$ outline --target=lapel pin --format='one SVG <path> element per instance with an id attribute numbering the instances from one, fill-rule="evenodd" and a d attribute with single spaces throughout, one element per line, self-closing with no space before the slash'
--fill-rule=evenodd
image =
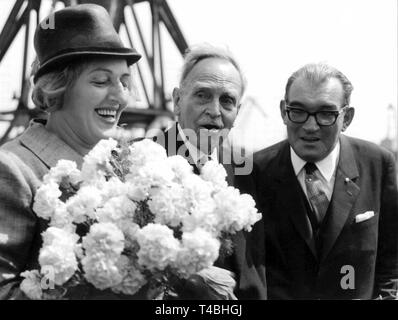
<path id="1" fill-rule="evenodd" d="M 344 183 L 348 183 L 350 180 L 347 176 L 344 181 L 346 182 Z"/>

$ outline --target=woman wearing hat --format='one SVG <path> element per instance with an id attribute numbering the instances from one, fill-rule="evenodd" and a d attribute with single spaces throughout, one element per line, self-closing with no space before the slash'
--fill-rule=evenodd
<path id="1" fill-rule="evenodd" d="M 39 249 L 41 245 L 41 233 L 46 227 L 45 222 L 37 217 L 32 209 L 35 192 L 45 174 L 61 159 L 73 160 L 80 166 L 84 156 L 102 139 L 108 137 L 115 128 L 121 113 L 126 106 L 131 92 L 132 81 L 129 66 L 140 60 L 140 55 L 133 49 L 124 47 L 106 10 L 99 5 L 88 4 L 64 8 L 54 13 L 55 28 L 48 28 L 43 23 L 38 26 L 35 35 L 34 44 L 38 59 L 38 67 L 34 77 L 33 100 L 36 106 L 48 112 L 47 120 L 34 120 L 22 135 L 0 147 L 0 299 L 23 299 L 24 295 L 19 288 L 20 281 L 19 274 L 25 270 L 37 269 Z"/>

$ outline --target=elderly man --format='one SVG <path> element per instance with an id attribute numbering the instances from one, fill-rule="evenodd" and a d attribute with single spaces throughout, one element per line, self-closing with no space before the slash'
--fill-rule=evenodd
<path id="1" fill-rule="evenodd" d="M 237 62 L 227 50 L 209 45 L 199 45 L 189 49 L 185 57 L 179 88 L 175 88 L 173 92 L 174 111 L 178 121 L 165 134 L 157 136 L 157 142 L 165 147 L 169 156 L 178 154 L 185 157 L 192 165 L 195 173 L 199 174 L 202 167 L 210 158 L 223 164 L 227 172 L 229 184 L 233 184 L 234 170 L 231 148 L 224 149 L 226 138 L 236 118 L 246 86 L 245 79 Z M 223 261 L 218 261 L 216 265 L 233 270 L 237 277 L 237 284 L 235 292 L 238 298 L 245 299 L 262 299 L 266 298 L 265 281 L 265 272 L 262 266 L 257 270 L 244 234 L 239 232 L 235 238 L 235 253 Z"/>
<path id="2" fill-rule="evenodd" d="M 201 167 L 210 159 L 218 161 L 224 164 L 230 177 L 232 178 L 232 168 L 228 165 L 232 164 L 231 154 L 223 151 L 222 146 L 227 146 L 226 141 L 227 136 L 236 118 L 246 86 L 246 81 L 238 64 L 231 54 L 225 49 L 207 45 L 198 45 L 189 49 L 185 57 L 179 88 L 175 88 L 173 92 L 174 112 L 177 118 L 175 125 L 165 132 L 165 136 L 159 135 L 156 140 L 165 146 L 169 156 L 178 154 L 183 156 L 193 165 L 195 173 L 199 173 Z"/>
<path id="3" fill-rule="evenodd" d="M 353 88 L 349 80 L 339 71 L 332 67 L 322 64 L 309 64 L 294 72 L 287 82 L 285 96 L 280 105 L 282 119 L 287 128 L 287 139 L 254 154 L 253 172 L 247 177 L 237 177 L 237 183 L 243 191 L 251 192 L 256 199 L 259 211 L 263 213 L 263 230 L 265 234 L 265 257 L 268 298 L 273 299 L 368 299 L 393 296 L 398 276 L 398 197 L 394 158 L 389 152 L 372 143 L 342 135 L 353 119 L 355 109 L 350 106 L 350 96 Z"/>

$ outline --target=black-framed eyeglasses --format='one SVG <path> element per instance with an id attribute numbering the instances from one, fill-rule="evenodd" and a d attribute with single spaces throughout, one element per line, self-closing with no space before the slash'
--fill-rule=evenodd
<path id="1" fill-rule="evenodd" d="M 330 126 L 334 124 L 339 116 L 348 106 L 344 106 L 341 110 L 337 111 L 320 111 L 311 113 L 299 108 L 292 107 L 286 104 L 286 110 L 289 120 L 294 123 L 301 124 L 306 122 L 310 116 L 314 116 L 316 121 L 319 126 Z"/>

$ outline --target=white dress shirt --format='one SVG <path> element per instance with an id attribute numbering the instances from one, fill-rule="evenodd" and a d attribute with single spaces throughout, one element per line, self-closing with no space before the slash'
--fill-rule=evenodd
<path id="1" fill-rule="evenodd" d="M 338 164 L 340 149 L 340 142 L 338 141 L 332 152 L 330 152 L 328 156 L 321 160 L 322 161 L 315 162 L 316 167 L 317 167 L 321 174 L 321 178 L 324 186 L 325 186 L 325 192 L 328 199 L 330 201 L 332 197 L 335 179 L 337 164 Z M 297 178 L 308 200 L 308 197 L 305 182 L 305 171 L 304 167 L 307 162 L 299 157 L 295 152 L 292 147 L 290 147 L 291 155 L 291 161 Z"/>

